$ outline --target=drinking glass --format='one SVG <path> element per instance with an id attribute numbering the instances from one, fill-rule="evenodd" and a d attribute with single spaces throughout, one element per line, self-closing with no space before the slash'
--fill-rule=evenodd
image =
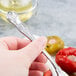
<path id="1" fill-rule="evenodd" d="M 5 20 L 7 23 L 7 19 L 6 16 L 7 12 L 12 11 L 16 12 L 18 14 L 21 21 L 26 21 L 30 19 L 34 13 L 33 13 L 36 7 L 37 7 L 38 1 L 39 0 L 0 0 L 0 15 L 1 19 Z"/>

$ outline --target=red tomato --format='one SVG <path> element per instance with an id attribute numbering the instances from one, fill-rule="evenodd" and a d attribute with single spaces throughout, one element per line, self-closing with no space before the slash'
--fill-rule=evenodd
<path id="1" fill-rule="evenodd" d="M 66 48 L 59 51 L 56 55 L 56 59 L 55 59 L 57 64 L 66 72 L 69 73 L 75 73 L 76 71 L 76 48 L 68 47 L 70 48 Z"/>
<path id="2" fill-rule="evenodd" d="M 48 71 L 44 73 L 44 76 L 52 76 L 52 73 L 49 69 Z"/>

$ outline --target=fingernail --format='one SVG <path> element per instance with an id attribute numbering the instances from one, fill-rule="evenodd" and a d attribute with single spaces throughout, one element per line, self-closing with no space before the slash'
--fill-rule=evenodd
<path id="1" fill-rule="evenodd" d="M 44 76 L 52 76 L 52 72 L 50 70 L 46 70 L 48 71 L 44 72 Z"/>
<path id="2" fill-rule="evenodd" d="M 39 41 L 40 46 L 45 46 L 47 41 L 46 37 L 41 37 L 40 36 Z"/>
<path id="3" fill-rule="evenodd" d="M 44 76 L 44 73 L 40 71 L 39 70 L 36 76 Z"/>
<path id="4" fill-rule="evenodd" d="M 44 76 L 44 73 L 42 71 L 40 76 Z"/>

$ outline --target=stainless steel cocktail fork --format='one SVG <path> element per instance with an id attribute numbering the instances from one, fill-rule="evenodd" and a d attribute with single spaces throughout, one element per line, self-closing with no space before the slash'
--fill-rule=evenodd
<path id="1" fill-rule="evenodd" d="M 31 34 L 27 28 L 27 26 L 24 27 L 23 23 L 21 22 L 18 16 L 15 12 L 9 12 L 8 11 L 7 16 L 8 21 L 14 25 L 15 25 L 16 28 L 26 37 L 30 40 L 32 41 L 35 40 L 35 37 Z M 62 71 L 60 67 L 58 67 L 55 61 L 52 56 L 50 56 L 44 49 L 42 53 L 47 57 L 48 61 L 49 62 L 51 67 L 48 68 L 52 71 L 52 75 L 55 76 L 68 76 L 68 74 L 67 74 L 63 71 Z"/>

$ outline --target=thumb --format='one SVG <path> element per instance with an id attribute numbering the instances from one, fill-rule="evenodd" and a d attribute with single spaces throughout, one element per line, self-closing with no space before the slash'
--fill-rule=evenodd
<path id="1" fill-rule="evenodd" d="M 19 51 L 20 52 L 23 59 L 25 59 L 26 66 L 27 64 L 29 68 L 30 64 L 31 65 L 34 60 L 35 60 L 45 47 L 46 45 L 47 40 L 46 39 L 45 37 L 41 37 L 36 40 L 32 42 L 27 46 Z"/>

